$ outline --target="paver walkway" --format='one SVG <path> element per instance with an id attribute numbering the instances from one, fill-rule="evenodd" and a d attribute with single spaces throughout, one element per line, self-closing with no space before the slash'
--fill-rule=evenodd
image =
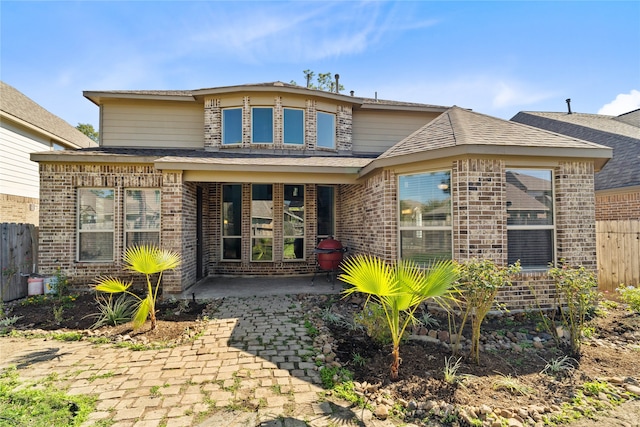
<path id="1" fill-rule="evenodd" d="M 203 335 L 192 343 L 161 350 L 133 351 L 108 345 L 94 345 L 87 341 L 63 342 L 40 339 L 0 338 L 0 368 L 15 365 L 22 380 L 38 380 L 55 372 L 69 394 L 95 394 L 98 398 L 97 408 L 85 426 L 90 426 L 103 419 L 113 419 L 113 427 L 250 426 L 295 427 L 300 426 L 359 425 L 376 426 L 393 425 L 373 419 L 368 411 L 355 414 L 344 405 L 320 401 L 318 393 L 322 392 L 319 374 L 311 357 L 316 351 L 304 325 L 304 315 L 298 302 L 287 296 L 244 298 L 226 297 Z"/>

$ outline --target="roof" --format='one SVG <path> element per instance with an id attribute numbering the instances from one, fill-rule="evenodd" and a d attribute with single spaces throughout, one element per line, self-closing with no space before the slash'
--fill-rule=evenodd
<path id="1" fill-rule="evenodd" d="M 546 112 L 520 112 L 510 120 L 528 125 L 607 146 L 613 149 L 613 157 L 602 170 L 595 175 L 595 190 L 606 190 L 640 185 L 640 109 L 618 116 L 599 115 L 595 114 Z"/>
<path id="2" fill-rule="evenodd" d="M 259 92 L 271 92 L 276 91 L 288 93 L 310 95 L 354 104 L 357 108 L 368 109 L 393 109 L 427 111 L 435 111 L 440 112 L 444 111 L 449 107 L 430 104 L 386 100 L 375 98 L 366 98 L 353 96 L 341 93 L 332 92 L 295 85 L 277 81 L 276 82 L 258 83 L 189 90 L 118 90 L 96 91 L 84 91 L 83 95 L 97 105 L 101 104 L 105 98 L 149 99 L 162 100 L 189 101 L 194 102 L 207 96 L 240 92 L 254 91 Z"/>
<path id="3" fill-rule="evenodd" d="M 97 146 L 95 142 L 89 138 L 84 134 L 59 117 L 51 113 L 42 107 L 10 85 L 0 81 L 0 112 L 5 116 L 30 128 L 34 128 L 42 133 L 46 134 L 53 139 L 69 148 L 83 148 Z"/>
<path id="4" fill-rule="evenodd" d="M 508 121 L 453 106 L 442 114 L 412 134 L 389 149 L 378 158 L 384 162 L 377 162 L 385 166 L 410 161 L 418 161 L 447 156 L 469 154 L 542 156 L 591 158 L 595 160 L 597 168 L 601 167 L 611 155 L 611 149 L 602 145 Z"/>

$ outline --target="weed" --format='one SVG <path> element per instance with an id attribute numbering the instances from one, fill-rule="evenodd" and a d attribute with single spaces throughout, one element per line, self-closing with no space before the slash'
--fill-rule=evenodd
<path id="1" fill-rule="evenodd" d="M 150 388 L 150 395 L 153 397 L 157 397 L 161 396 L 160 390 L 160 386 L 156 385 Z"/>
<path id="2" fill-rule="evenodd" d="M 343 318 L 339 314 L 335 313 L 332 312 L 331 307 L 325 307 L 327 308 L 323 309 L 320 315 L 321 319 L 327 323 L 332 324 L 339 324 L 343 322 Z"/>
<path id="3" fill-rule="evenodd" d="M 60 324 L 64 319 L 64 306 L 54 306 L 53 309 L 53 313 L 54 319 L 57 324 Z"/>
<path id="4" fill-rule="evenodd" d="M 5 335 L 9 332 L 10 328 L 9 327 L 16 323 L 21 317 L 22 316 L 13 316 L 11 317 L 7 317 L 0 319 L 0 336 Z"/>
<path id="5" fill-rule="evenodd" d="M 444 381 L 450 384 L 454 384 L 460 381 L 460 377 L 458 375 L 458 370 L 459 370 L 462 358 L 457 358 L 454 363 L 453 358 L 455 357 L 451 356 L 449 357 L 445 357 L 444 362 L 444 367 L 443 371 L 444 377 Z"/>
<path id="6" fill-rule="evenodd" d="M 52 334 L 52 338 L 59 341 L 78 341 L 82 340 L 83 336 L 82 333 L 78 332 L 63 332 L 59 333 L 56 333 Z"/>
<path id="7" fill-rule="evenodd" d="M 316 337 L 319 333 L 319 330 L 314 326 L 310 320 L 306 319 L 304 322 L 304 326 L 307 331 L 307 334 L 312 338 Z"/>
<path id="8" fill-rule="evenodd" d="M 88 382 L 92 382 L 96 380 L 97 379 L 110 378 L 114 376 L 115 374 L 111 371 L 109 371 L 102 374 L 93 374 L 88 378 L 87 379 Z"/>
<path id="9" fill-rule="evenodd" d="M 351 381 L 353 378 L 353 374 L 349 370 L 332 366 L 333 367 L 325 367 L 320 370 L 320 374 L 322 383 L 325 389 L 333 389 L 336 385 L 346 381 Z"/>
<path id="10" fill-rule="evenodd" d="M 628 286 L 624 286 L 622 283 L 616 290 L 620 295 L 623 301 L 628 305 L 630 310 L 640 313 L 640 287 Z"/>
<path id="11" fill-rule="evenodd" d="M 362 356 L 358 353 L 354 353 L 352 356 L 352 361 L 355 366 L 361 367 L 365 366 L 367 359 Z"/>

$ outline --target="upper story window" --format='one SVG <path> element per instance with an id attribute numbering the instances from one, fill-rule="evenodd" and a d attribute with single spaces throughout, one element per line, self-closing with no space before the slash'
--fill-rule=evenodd
<path id="1" fill-rule="evenodd" d="M 284 144 L 291 144 L 300 145 L 304 144 L 304 111 L 300 109 L 284 108 L 283 115 L 283 128 Z"/>
<path id="2" fill-rule="evenodd" d="M 399 208 L 400 258 L 405 259 L 410 259 L 422 264 L 428 264 L 435 261 L 452 258 L 452 215 L 450 173 L 449 171 L 405 175 L 399 176 Z"/>
<path id="3" fill-rule="evenodd" d="M 336 132 L 335 125 L 335 114 L 333 114 L 322 112 L 317 112 L 317 145 L 318 147 L 334 149 L 335 147 L 335 136 Z"/>
<path id="4" fill-rule="evenodd" d="M 273 143 L 273 108 L 267 107 L 254 107 L 252 110 L 252 143 Z"/>
<path id="5" fill-rule="evenodd" d="M 77 261 L 94 262 L 110 262 L 114 260 L 114 189 L 94 188 L 79 188 L 77 201 Z"/>
<path id="6" fill-rule="evenodd" d="M 242 108 L 228 108 L 222 110 L 222 145 L 231 144 L 242 144 Z"/>
<path id="7" fill-rule="evenodd" d="M 520 169 L 507 169 L 506 174 L 507 218 L 508 263 L 512 264 L 519 259 L 523 269 L 546 269 L 554 259 L 554 205 L 552 185 L 552 170 Z"/>
<path id="8" fill-rule="evenodd" d="M 127 189 L 125 192 L 125 247 L 147 244 L 156 246 L 160 245 L 161 192 L 160 189 Z"/>

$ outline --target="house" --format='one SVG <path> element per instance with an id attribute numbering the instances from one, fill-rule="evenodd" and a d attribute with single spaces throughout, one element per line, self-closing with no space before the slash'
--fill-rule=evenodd
<path id="1" fill-rule="evenodd" d="M 0 223 L 25 223 L 39 225 L 39 183 L 38 164 L 29 159 L 30 152 L 40 152 L 46 150 L 72 150 L 97 146 L 95 142 L 66 122 L 43 108 L 10 85 L 0 81 L 0 154 Z"/>
<path id="2" fill-rule="evenodd" d="M 41 270 L 59 266 L 79 283 L 89 284 L 99 275 L 122 275 L 121 257 L 127 245 L 149 241 L 182 254 L 182 267 L 163 276 L 163 295 L 177 295 L 207 275 L 288 275 L 313 273 L 316 268 L 315 248 L 320 240 L 332 235 L 350 249 L 348 254 L 367 253 L 391 260 L 407 258 L 426 263 L 437 259 L 488 257 L 502 264 L 520 260 L 525 270 L 515 285 L 500 297 L 512 307 L 523 307 L 531 302 L 530 286 L 541 286 L 541 304 L 549 304 L 547 265 L 563 257 L 572 263 L 595 267 L 594 172 L 600 170 L 611 156 L 611 150 L 601 145 L 476 113 L 462 108 L 364 98 L 276 82 L 184 91 L 85 91 L 84 96 L 100 107 L 100 147 L 67 152 L 34 153 L 31 158 L 40 164 L 42 213 L 40 230 Z"/>
<path id="3" fill-rule="evenodd" d="M 640 282 L 640 233 L 640 109 L 616 116 L 576 113 L 569 111 L 565 113 L 557 112 L 520 112 L 510 120 L 610 147 L 613 151 L 613 158 L 595 176 L 595 188 L 598 259 L 599 290 L 612 292 L 620 283 L 635 285 Z"/>

